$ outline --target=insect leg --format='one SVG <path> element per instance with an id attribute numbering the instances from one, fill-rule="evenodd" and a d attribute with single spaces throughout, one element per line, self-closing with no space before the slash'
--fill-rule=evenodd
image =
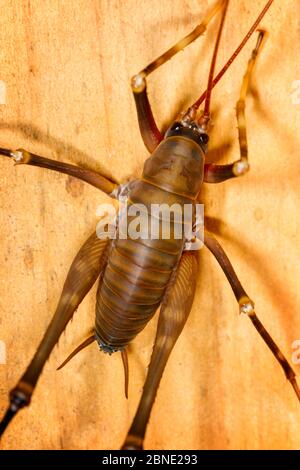
<path id="1" fill-rule="evenodd" d="M 93 233 L 84 244 L 76 256 L 69 270 L 56 311 L 38 348 L 33 358 L 25 372 L 15 387 L 10 393 L 10 404 L 3 419 L 0 424 L 0 437 L 14 415 L 22 408 L 30 403 L 31 397 L 45 363 L 63 331 L 77 308 L 96 280 L 105 263 L 106 257 L 104 253 L 107 246 L 107 239 L 101 239 L 97 237 L 96 233 Z"/>
<path id="2" fill-rule="evenodd" d="M 135 100 L 140 131 L 145 145 L 151 154 L 163 138 L 155 122 L 147 94 L 147 88 L 146 77 L 160 66 L 173 57 L 178 52 L 182 50 L 188 45 L 204 33 L 208 24 L 222 6 L 224 4 L 224 0 L 219 0 L 211 9 L 200 24 L 189 34 L 186 36 L 167 51 L 152 62 L 131 79 L 131 85 Z"/>
<path id="3" fill-rule="evenodd" d="M 248 149 L 246 129 L 245 110 L 245 101 L 249 88 L 252 72 L 259 49 L 261 45 L 265 32 L 260 30 L 256 46 L 252 52 L 251 59 L 250 57 L 245 75 L 244 75 L 239 99 L 236 105 L 236 113 L 238 125 L 238 129 L 240 149 L 240 159 L 230 164 L 223 165 L 205 164 L 204 177 L 204 181 L 208 183 L 219 183 L 231 178 L 240 176 L 249 171 L 248 154 Z"/>
<path id="4" fill-rule="evenodd" d="M 146 428 L 160 381 L 168 359 L 171 352 L 185 324 L 191 309 L 197 280 L 198 262 L 196 251 L 183 253 L 178 268 L 171 280 L 161 307 L 158 323 L 156 337 L 149 367 L 141 399 L 135 416 L 132 424 L 122 448 L 130 450 L 135 450 L 142 449 Z"/>
<path id="5" fill-rule="evenodd" d="M 23 149 L 19 149 L 15 151 L 3 148 L 0 148 L 0 154 L 12 158 L 15 162 L 15 164 L 28 164 L 34 166 L 42 167 L 64 173 L 85 181 L 115 198 L 115 191 L 118 186 L 116 183 L 101 175 L 96 172 L 78 166 L 49 159 L 31 153 Z"/>
<path id="6" fill-rule="evenodd" d="M 231 286 L 237 301 L 239 302 L 240 313 L 244 313 L 248 315 L 252 323 L 283 369 L 287 379 L 291 384 L 296 394 L 299 401 L 300 401 L 300 390 L 296 381 L 296 374 L 279 348 L 256 315 L 253 301 L 248 296 L 241 284 L 233 268 L 231 263 L 223 249 L 218 242 L 209 232 L 205 231 L 204 238 L 204 243 L 215 257 L 225 274 Z"/>

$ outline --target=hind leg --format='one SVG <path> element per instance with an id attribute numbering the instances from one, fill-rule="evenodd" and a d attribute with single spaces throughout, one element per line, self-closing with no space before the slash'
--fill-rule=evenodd
<path id="1" fill-rule="evenodd" d="M 45 363 L 63 331 L 81 302 L 85 296 L 89 291 L 99 275 L 105 263 L 105 249 L 107 245 L 107 240 L 99 239 L 94 232 L 83 245 L 72 263 L 61 294 L 56 311 L 38 348 L 31 362 L 17 384 L 10 392 L 10 404 L 0 424 L 0 436 L 2 435 L 9 423 L 19 410 L 25 406 L 29 405 L 32 395 Z"/>
<path id="2" fill-rule="evenodd" d="M 197 281 L 198 261 L 196 252 L 185 252 L 182 256 L 178 269 L 171 281 L 164 300 L 161 307 L 153 351 L 141 399 L 132 424 L 123 445 L 122 449 L 133 450 L 142 449 L 147 426 L 152 408 L 162 375 L 172 350 L 188 318 L 192 305 Z"/>

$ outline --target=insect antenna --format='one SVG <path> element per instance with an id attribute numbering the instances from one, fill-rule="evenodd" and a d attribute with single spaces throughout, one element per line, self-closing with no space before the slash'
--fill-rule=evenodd
<path id="1" fill-rule="evenodd" d="M 211 94 L 213 86 L 213 80 L 216 61 L 221 37 L 224 25 L 226 15 L 229 3 L 229 0 L 227 0 L 224 5 L 220 24 L 215 44 L 213 55 L 211 62 L 208 80 L 206 95 L 204 110 L 203 114 L 199 120 L 199 122 L 204 129 L 205 129 L 210 118 L 210 108 Z"/>
<path id="2" fill-rule="evenodd" d="M 217 84 L 243 48 L 257 27 L 269 8 L 273 2 L 273 0 L 269 0 L 261 12 L 240 44 L 226 63 L 214 79 L 212 80 L 211 89 Z M 208 92 L 208 88 L 198 99 L 192 106 L 196 111 L 205 99 Z"/>
<path id="3" fill-rule="evenodd" d="M 92 343 L 96 340 L 95 335 L 93 334 L 86 339 L 78 346 L 75 349 L 65 360 L 57 369 L 58 370 L 62 369 L 70 360 L 82 350 Z"/>

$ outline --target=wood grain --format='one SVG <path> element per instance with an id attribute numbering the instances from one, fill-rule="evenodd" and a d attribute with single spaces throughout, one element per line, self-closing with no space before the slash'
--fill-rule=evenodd
<path id="1" fill-rule="evenodd" d="M 0 105 L 0 147 L 24 148 L 44 156 L 87 166 L 123 181 L 139 175 L 147 153 L 140 138 L 130 86 L 130 77 L 194 27 L 212 1 L 196 0 L 126 0 L 44 0 L 0 0 L 1 16 L 0 41 L 0 78 L 6 85 L 6 104 Z M 299 56 L 299 2 L 295 0 L 275 1 L 262 25 L 270 32 L 255 69 L 252 95 L 247 102 L 247 115 L 251 172 L 241 179 L 203 189 L 205 211 L 251 297 L 255 300 L 257 312 L 289 359 L 293 356 L 292 343 L 300 337 L 300 246 L 299 123 L 300 105 L 293 100 L 293 83 L 300 79 Z M 152 414 L 146 438 L 146 447 L 156 449 L 294 449 L 300 446 L 300 406 L 281 370 L 247 319 L 238 315 L 238 309 L 228 283 L 211 255 L 203 249 L 197 294 L 191 316 L 167 366 Z M 1 186 L 0 339 L 6 343 L 7 362 L 0 365 L 0 412 L 6 408 L 8 390 L 13 387 L 29 361 L 52 315 L 69 266 L 76 252 L 96 225 L 96 207 L 109 199 L 95 189 L 65 176 L 30 167 L 14 167 L 6 158 L 0 158 Z M 138 403 L 155 333 L 155 318 L 133 344 L 130 356 L 130 385 L 128 402 L 123 395 L 123 371 L 120 357 L 101 354 L 95 345 L 89 347 L 60 372 L 55 368 L 85 336 L 94 321 L 95 289 L 82 304 L 44 369 L 30 408 L 20 412 L 3 439 L 4 449 L 117 449 L 122 443 Z M 217 25 L 215 21 L 206 35 L 157 71 L 149 78 L 149 92 L 158 123 L 164 129 L 179 111 L 187 106 L 204 90 Z M 212 157 L 226 163 L 238 157 L 235 105 L 248 57 L 255 42 L 254 37 L 216 88 L 212 98 L 214 126 L 211 136 Z M 266 1 L 231 0 L 218 62 L 220 67 L 237 45 Z M 300 365 L 294 364 L 295 370 L 300 374 Z"/>

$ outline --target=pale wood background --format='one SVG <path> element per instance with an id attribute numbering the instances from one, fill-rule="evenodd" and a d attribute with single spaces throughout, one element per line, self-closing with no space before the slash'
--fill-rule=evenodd
<path id="1" fill-rule="evenodd" d="M 0 106 L 0 146 L 23 147 L 45 156 L 84 165 L 115 176 L 122 181 L 139 175 L 147 153 L 140 138 L 129 83 L 130 77 L 194 27 L 212 1 L 196 0 L 147 0 L 140 1 L 94 0 L 0 0 L 1 17 L 0 38 L 0 78 L 7 86 L 6 104 Z M 292 83 L 300 78 L 299 55 L 299 0 L 276 0 L 262 24 L 270 33 L 259 58 L 253 82 L 254 99 L 249 98 L 247 111 L 251 172 L 243 179 L 204 189 L 203 196 L 207 215 L 215 219 L 220 238 L 249 293 L 255 300 L 258 314 L 290 359 L 293 341 L 300 338 L 300 247 L 299 122 L 300 106 L 292 103 Z M 211 255 L 203 250 L 198 290 L 190 318 L 166 369 L 152 414 L 145 442 L 147 448 L 194 449 L 294 449 L 300 446 L 300 407 L 280 368 L 247 319 L 238 315 L 238 309 L 228 283 Z M 28 167 L 15 167 L 4 157 L 1 161 L 1 186 L 0 339 L 7 344 L 7 364 L 0 366 L 0 411 L 6 408 L 8 390 L 14 385 L 30 359 L 52 315 L 68 268 L 78 248 L 96 225 L 96 205 L 109 200 L 95 189 L 62 175 Z M 119 355 L 108 356 L 99 353 L 95 344 L 80 355 L 62 371 L 56 372 L 56 367 L 85 336 L 94 320 L 94 289 L 81 306 L 46 366 L 29 409 L 20 412 L 3 439 L 4 449 L 72 449 L 117 448 L 121 445 L 138 403 L 155 333 L 155 319 L 132 345 L 130 357 L 130 397 L 126 402 L 123 392 L 123 372 Z M 164 128 L 180 109 L 190 103 L 204 90 L 216 27 L 215 22 L 206 35 L 150 77 L 149 90 L 157 120 Z M 231 143 L 220 161 L 230 161 L 238 157 L 237 133 L 234 108 L 245 67 L 254 42 L 254 37 L 213 93 L 214 128 L 211 140 L 211 149 Z M 232 0 L 224 33 L 218 63 L 223 65 L 266 1 Z"/>

